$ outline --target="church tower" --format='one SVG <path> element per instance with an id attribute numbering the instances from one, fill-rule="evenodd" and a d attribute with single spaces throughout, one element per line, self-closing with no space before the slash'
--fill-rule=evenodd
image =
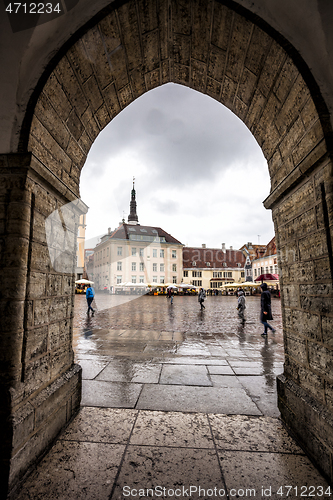
<path id="1" fill-rule="evenodd" d="M 135 178 L 133 176 L 133 188 L 131 192 L 130 211 L 130 213 L 128 217 L 128 223 L 131 224 L 135 225 L 138 224 L 138 217 L 136 211 L 136 194 L 135 190 L 134 185 Z"/>

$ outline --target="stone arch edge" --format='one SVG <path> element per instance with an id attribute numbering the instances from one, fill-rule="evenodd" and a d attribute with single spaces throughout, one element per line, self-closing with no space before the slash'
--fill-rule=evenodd
<path id="1" fill-rule="evenodd" d="M 309 90 L 317 110 L 324 134 L 327 150 L 333 154 L 333 130 L 330 119 L 330 113 L 316 81 L 304 59 L 290 42 L 267 22 L 246 8 L 240 5 L 233 0 L 214 0 L 223 5 L 224 5 L 247 19 L 260 28 L 266 33 L 284 49 L 291 58 L 299 72 L 303 78 Z M 29 99 L 26 110 L 19 133 L 18 152 L 26 152 L 28 147 L 29 138 L 31 125 L 34 112 L 39 96 L 52 72 L 62 58 L 75 43 L 87 32 L 111 12 L 130 2 L 132 0 L 115 0 L 111 3 L 102 9 L 83 25 L 62 45 L 54 56 L 50 59 L 38 81 Z"/>

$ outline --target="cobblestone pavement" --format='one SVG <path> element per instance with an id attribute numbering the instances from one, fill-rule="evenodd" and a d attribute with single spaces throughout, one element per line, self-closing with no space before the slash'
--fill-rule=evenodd
<path id="1" fill-rule="evenodd" d="M 88 317 L 85 297 L 76 296 L 75 336 L 74 347 L 77 360 L 83 368 L 83 406 L 119 407 L 174 411 L 206 411 L 225 413 L 279 416 L 276 400 L 276 375 L 283 372 L 283 348 L 280 299 L 272 299 L 275 334 L 269 334 L 267 338 L 262 337 L 263 328 L 259 321 L 260 300 L 258 296 L 246 298 L 246 321 L 242 322 L 236 310 L 237 298 L 232 296 L 208 297 L 205 302 L 206 309 L 201 312 L 196 296 L 175 297 L 173 304 L 164 296 L 143 296 L 130 301 L 131 297 L 97 294 L 96 299 L 98 310 L 94 317 Z"/>
<path id="2" fill-rule="evenodd" d="M 282 426 L 277 408 L 275 376 L 282 372 L 283 350 L 280 300 L 273 299 L 273 325 L 277 332 L 261 338 L 262 326 L 259 322 L 259 297 L 248 297 L 245 325 L 237 316 L 235 297 L 209 297 L 206 301 L 206 311 L 200 312 L 196 297 L 176 297 L 173 306 L 165 297 L 142 297 L 130 301 L 129 297 L 96 295 L 98 311 L 93 318 L 87 318 L 85 297 L 76 296 L 74 348 L 76 359 L 83 366 L 83 398 L 80 412 L 61 435 L 52 449 L 24 484 L 16 500 L 70 500 L 74 498 L 90 500 L 130 500 L 142 497 L 208 499 L 246 498 L 267 499 L 328 498 L 333 493 L 324 479 Z"/>

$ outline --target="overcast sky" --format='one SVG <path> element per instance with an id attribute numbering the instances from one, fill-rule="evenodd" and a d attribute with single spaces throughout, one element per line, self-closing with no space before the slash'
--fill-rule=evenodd
<path id="1" fill-rule="evenodd" d="M 137 210 L 140 225 L 159 226 L 187 246 L 201 246 L 204 242 L 208 247 L 219 248 L 223 242 L 229 247 L 239 248 L 248 241 L 265 244 L 275 235 L 270 211 L 264 208 L 262 202 L 269 194 L 270 184 L 267 163 L 255 139 L 242 122 L 226 108 L 211 98 L 193 90 L 174 84 L 167 84 L 145 94 L 121 112 L 100 134 L 92 146 L 81 175 L 81 198 L 88 206 L 86 240 L 105 234 L 108 228 L 115 229 L 124 216 L 127 223 L 133 175 L 135 179 Z"/>

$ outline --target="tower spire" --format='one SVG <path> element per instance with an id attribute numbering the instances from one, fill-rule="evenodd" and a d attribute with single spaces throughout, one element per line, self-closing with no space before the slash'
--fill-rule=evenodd
<path id="1" fill-rule="evenodd" d="M 135 177 L 133 177 L 133 187 L 131 193 L 130 209 L 130 213 L 128 217 L 128 223 L 131 224 L 138 224 L 138 217 L 136 211 L 136 201 L 135 182 Z"/>

